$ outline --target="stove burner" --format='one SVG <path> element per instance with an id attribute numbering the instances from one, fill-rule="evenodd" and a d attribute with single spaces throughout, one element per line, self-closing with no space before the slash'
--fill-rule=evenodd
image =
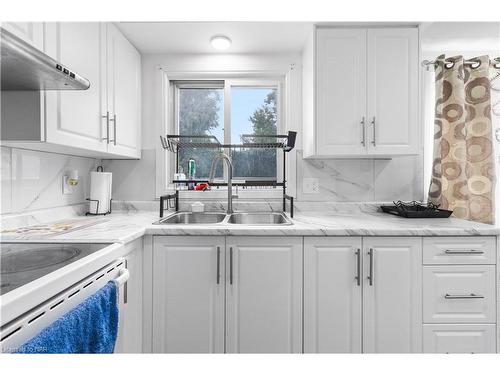
<path id="1" fill-rule="evenodd" d="M 1 255 L 1 273 L 6 274 L 30 271 L 44 268 L 67 262 L 76 257 L 81 253 L 80 249 L 73 247 L 44 247 L 31 250 L 13 253 L 11 252 Z"/>

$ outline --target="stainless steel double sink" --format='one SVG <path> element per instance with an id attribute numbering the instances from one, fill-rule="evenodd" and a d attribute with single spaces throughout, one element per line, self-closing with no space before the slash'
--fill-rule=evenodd
<path id="1" fill-rule="evenodd" d="M 238 212 L 240 213 L 227 214 L 219 212 L 205 212 L 201 213 L 189 212 L 177 212 L 154 223 L 155 224 L 175 225 L 198 224 L 223 224 L 246 225 L 291 225 L 292 223 L 285 214 L 273 212 L 269 213 Z"/>

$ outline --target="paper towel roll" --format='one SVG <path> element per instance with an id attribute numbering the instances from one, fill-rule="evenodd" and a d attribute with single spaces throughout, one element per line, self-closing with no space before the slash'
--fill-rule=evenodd
<path id="1" fill-rule="evenodd" d="M 90 177 L 90 213 L 96 214 L 102 214 L 106 213 L 110 211 L 110 201 L 112 197 L 111 193 L 112 191 L 112 173 L 106 172 L 91 172 Z M 97 202 L 92 200 L 99 200 L 99 204 L 97 207 Z"/>

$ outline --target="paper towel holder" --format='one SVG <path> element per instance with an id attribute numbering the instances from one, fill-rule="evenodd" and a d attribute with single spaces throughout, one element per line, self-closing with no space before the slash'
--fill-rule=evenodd
<path id="1" fill-rule="evenodd" d="M 109 207 L 109 211 L 103 213 L 99 213 L 99 207 L 100 201 L 98 200 L 88 198 L 85 200 L 92 202 L 96 202 L 96 211 L 95 213 L 91 212 L 90 211 L 85 214 L 87 216 L 95 216 L 111 214 L 112 210 L 111 205 L 112 207 L 112 199 L 110 199 Z M 103 168 L 102 166 L 98 166 L 96 170 L 98 171 L 96 172 L 103 172 Z"/>
<path id="2" fill-rule="evenodd" d="M 100 201 L 98 200 L 87 198 L 86 201 L 96 202 L 96 213 L 88 212 L 84 215 L 89 216 L 94 216 L 111 214 L 112 210 L 111 206 L 112 204 L 112 199 L 110 199 L 109 210 L 109 211 L 102 213 L 98 213 L 99 211 L 99 207 Z"/>

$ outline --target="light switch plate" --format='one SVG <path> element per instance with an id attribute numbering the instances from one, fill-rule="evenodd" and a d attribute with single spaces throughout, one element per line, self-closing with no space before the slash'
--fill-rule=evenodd
<path id="1" fill-rule="evenodd" d="M 303 182 L 302 190 L 304 194 L 319 194 L 319 182 L 318 178 L 305 178 L 304 177 Z"/>

